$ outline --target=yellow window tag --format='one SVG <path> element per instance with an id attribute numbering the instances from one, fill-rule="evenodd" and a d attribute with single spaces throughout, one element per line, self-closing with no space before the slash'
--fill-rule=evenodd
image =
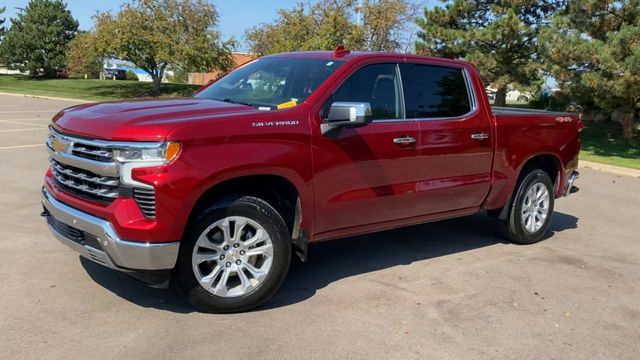
<path id="1" fill-rule="evenodd" d="M 285 102 L 277 105 L 277 109 L 284 109 L 293 107 L 297 106 L 297 101 L 295 100 L 290 100 L 292 101 Z"/>

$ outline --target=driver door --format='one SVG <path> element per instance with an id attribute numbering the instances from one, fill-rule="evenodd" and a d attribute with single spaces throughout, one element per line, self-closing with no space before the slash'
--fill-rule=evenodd
<path id="1" fill-rule="evenodd" d="M 331 137 L 323 136 L 317 128 L 314 136 L 312 150 L 316 207 L 315 233 L 319 234 L 344 229 L 361 227 L 380 228 L 387 222 L 416 216 L 417 207 L 415 193 L 419 177 L 417 169 L 420 163 L 419 154 L 419 128 L 416 120 L 405 120 L 404 101 L 402 91 L 402 81 L 398 65 L 394 63 L 377 63 L 363 66 L 352 73 L 328 98 L 312 123 L 319 124 L 323 122 L 332 102 L 365 102 L 371 105 L 373 120 L 370 124 L 356 128 L 341 128 L 337 134 Z"/>

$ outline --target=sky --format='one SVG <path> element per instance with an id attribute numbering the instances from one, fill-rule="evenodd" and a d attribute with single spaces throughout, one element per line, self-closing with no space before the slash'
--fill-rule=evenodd
<path id="1" fill-rule="evenodd" d="M 245 31 L 261 23 L 269 22 L 277 17 L 277 9 L 284 8 L 290 9 L 302 0 L 218 0 L 209 2 L 214 4 L 220 14 L 220 29 L 224 37 L 233 37 L 240 42 L 240 51 L 247 51 L 243 38 Z M 112 0 L 66 0 L 67 7 L 78 21 L 82 30 L 89 30 L 92 26 L 92 16 L 98 11 L 117 11 L 124 1 Z M 7 18 L 6 26 L 10 25 L 8 19 L 21 10 L 15 8 L 24 8 L 29 0 L 0 0 L 0 6 L 7 7 L 3 16 Z M 312 4 L 318 0 L 309 0 Z"/>

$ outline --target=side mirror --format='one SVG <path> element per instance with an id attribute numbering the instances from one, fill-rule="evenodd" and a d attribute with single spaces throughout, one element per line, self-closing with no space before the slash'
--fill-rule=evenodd
<path id="1" fill-rule="evenodd" d="M 331 104 L 326 121 L 327 124 L 333 127 L 346 126 L 360 126 L 368 124 L 372 119 L 372 113 L 370 104 L 365 102 L 335 102 Z"/>

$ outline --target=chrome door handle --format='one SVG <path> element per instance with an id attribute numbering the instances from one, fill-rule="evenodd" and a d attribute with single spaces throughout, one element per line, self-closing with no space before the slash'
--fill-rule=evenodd
<path id="1" fill-rule="evenodd" d="M 402 145 L 406 145 L 411 144 L 416 142 L 416 139 L 413 137 L 407 136 L 403 136 L 405 137 L 399 137 L 394 139 L 393 142 L 396 144 Z"/>
<path id="2" fill-rule="evenodd" d="M 489 138 L 489 136 L 487 133 L 483 132 L 479 132 L 471 135 L 471 138 L 475 140 L 483 140 Z"/>

